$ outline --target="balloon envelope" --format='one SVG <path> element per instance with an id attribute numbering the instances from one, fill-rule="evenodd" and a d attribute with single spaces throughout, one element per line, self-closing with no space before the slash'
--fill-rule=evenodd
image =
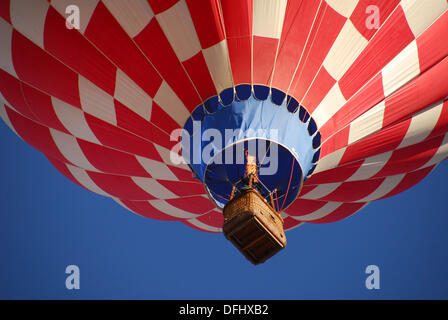
<path id="1" fill-rule="evenodd" d="M 110 197 L 129 210 L 152 219 L 177 220 L 202 231 L 221 232 L 222 214 L 210 199 L 203 183 L 186 164 L 173 162 L 170 153 L 180 142 L 170 137 L 174 130 L 183 128 L 202 109 L 207 116 L 206 102 L 215 99 L 224 107 L 238 101 L 267 101 L 289 111 L 303 123 L 311 138 L 320 137 L 315 145 L 308 141 L 308 171 L 300 161 L 302 178 L 297 180 L 295 193 L 282 213 L 286 231 L 306 222 L 327 223 L 348 217 L 372 201 L 392 196 L 414 186 L 448 156 L 448 40 L 448 5 L 446 0 L 378 0 L 310 1 L 288 0 L 164 0 L 70 0 L 6 0 L 0 6 L 0 113 L 5 123 L 25 141 L 42 152 L 56 168 L 70 180 L 91 191 Z M 284 194 L 295 182 L 286 175 Z M 284 137 L 294 145 L 293 129 Z M 285 158 L 289 170 L 294 158 Z M 217 181 L 211 176 L 208 188 Z"/>

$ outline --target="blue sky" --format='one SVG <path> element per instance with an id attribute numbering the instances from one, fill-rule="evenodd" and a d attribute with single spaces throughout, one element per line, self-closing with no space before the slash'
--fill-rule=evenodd
<path id="1" fill-rule="evenodd" d="M 129 212 L 110 199 L 92 193 L 74 184 L 53 168 L 43 155 L 22 141 L 0 120 L 1 173 L 0 192 L 1 197 L 0 220 L 0 299 L 430 299 L 448 299 L 448 278 L 444 275 L 448 268 L 448 219 L 446 181 L 448 177 L 448 161 L 443 162 L 419 185 L 397 196 L 370 204 L 360 212 L 340 222 L 320 225 L 308 224 L 287 232 L 288 244 L 286 249 L 264 264 L 254 267 L 220 234 L 211 234 L 197 231 L 177 222 L 164 222 L 147 219 Z M 72 264 L 80 266 L 80 290 L 67 290 L 65 286 L 65 267 Z M 365 268 L 372 263 L 380 268 L 380 290 L 367 290 L 365 286 Z"/>

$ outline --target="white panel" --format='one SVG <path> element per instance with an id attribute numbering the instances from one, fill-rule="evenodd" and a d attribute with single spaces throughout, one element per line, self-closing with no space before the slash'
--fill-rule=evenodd
<path id="1" fill-rule="evenodd" d="M 190 116 L 190 112 L 188 110 L 182 102 L 168 84 L 164 80 L 161 85 L 154 98 L 154 101 L 173 119 L 182 127 Z"/>
<path id="2" fill-rule="evenodd" d="M 151 195 L 157 198 L 162 199 L 178 198 L 178 196 L 173 193 L 155 180 L 150 178 L 136 177 L 132 177 L 132 180 L 141 188 Z"/>
<path id="3" fill-rule="evenodd" d="M 444 138 L 437 152 L 436 153 L 422 168 L 428 167 L 439 163 L 448 157 L 448 133 L 447 133 Z"/>
<path id="4" fill-rule="evenodd" d="M 379 172 L 384 166 L 390 158 L 393 152 L 387 152 L 367 158 L 364 161 L 360 168 L 349 178 L 345 181 L 356 181 L 365 180 L 370 178 Z"/>
<path id="5" fill-rule="evenodd" d="M 344 148 L 337 150 L 326 156 L 318 161 L 316 168 L 313 173 L 314 174 L 328 170 L 337 167 L 345 152 L 346 148 L 345 146 Z"/>
<path id="6" fill-rule="evenodd" d="M 274 1 L 270 0 L 253 0 L 253 35 L 263 37 L 276 38 L 280 38 L 282 30 L 285 13 L 287 2 L 287 0 L 278 0 Z"/>
<path id="7" fill-rule="evenodd" d="M 51 0 L 51 4 L 63 17 L 67 18 L 69 16 L 66 12 L 67 7 L 71 5 L 75 5 L 79 8 L 80 16 L 79 15 L 80 23 L 80 33 L 84 33 L 90 21 L 90 19 L 94 12 L 99 1 L 100 0 Z"/>
<path id="8" fill-rule="evenodd" d="M 225 89 L 233 86 L 233 79 L 229 62 L 228 49 L 226 39 L 217 44 L 208 48 L 203 50 L 203 54 L 207 65 L 218 93 Z M 202 98 L 208 98 L 207 96 Z"/>
<path id="9" fill-rule="evenodd" d="M 188 165 L 184 164 L 175 164 L 171 162 L 170 155 L 170 150 L 163 147 L 159 145 L 155 144 L 154 145 L 155 147 L 162 159 L 164 163 L 180 168 L 184 169 L 185 170 L 190 171 Z"/>
<path id="10" fill-rule="evenodd" d="M 58 118 L 67 130 L 74 136 L 87 141 L 97 144 L 101 144 L 92 131 L 86 121 L 83 111 L 78 108 L 72 106 L 56 98 L 51 97 L 53 107 Z"/>
<path id="11" fill-rule="evenodd" d="M 50 128 L 50 132 L 56 145 L 61 153 L 63 154 L 66 159 L 76 166 L 90 171 L 98 171 L 88 160 L 85 156 L 80 147 L 75 137 L 59 131 Z"/>
<path id="12" fill-rule="evenodd" d="M 173 206 L 167 202 L 163 200 L 150 200 L 149 203 L 155 207 L 157 209 L 163 212 L 168 215 L 175 217 L 187 219 L 194 218 L 198 216 L 196 215 L 185 211 Z"/>
<path id="13" fill-rule="evenodd" d="M 157 179 L 166 180 L 177 181 L 179 180 L 165 164 L 154 160 L 145 158 L 138 156 L 136 156 L 136 157 L 138 161 L 143 167 L 151 176 L 152 178 Z"/>
<path id="14" fill-rule="evenodd" d="M 376 200 L 384 196 L 390 192 L 401 182 L 405 175 L 406 174 L 402 174 L 400 175 L 396 175 L 387 177 L 379 186 L 374 192 L 364 198 L 354 202 L 368 202 Z"/>
<path id="15" fill-rule="evenodd" d="M 12 55 L 12 33 L 13 27 L 4 20 L 0 18 L 0 68 L 17 78 L 18 78 L 13 64 Z"/>
<path id="16" fill-rule="evenodd" d="M 372 108 L 353 121 L 350 125 L 349 138 L 349 145 L 381 129 L 383 124 L 385 104 L 384 100 Z"/>
<path id="17" fill-rule="evenodd" d="M 367 45 L 368 42 L 355 27 L 350 20 L 347 20 L 338 36 L 333 44 L 324 61 L 323 65 L 328 72 L 335 80 L 339 80 L 352 64 Z"/>
<path id="18" fill-rule="evenodd" d="M 400 88 L 405 84 L 420 74 L 419 58 L 417 45 L 415 39 L 402 51 L 391 61 L 386 65 L 382 71 L 382 75 L 383 85 L 385 97 L 387 97 Z"/>
<path id="19" fill-rule="evenodd" d="M 358 5 L 358 0 L 325 0 L 330 7 L 343 16 L 347 18 L 349 18 L 356 7 L 357 3 Z"/>
<path id="20" fill-rule="evenodd" d="M 14 133 L 20 137 L 17 133 L 15 129 L 11 123 L 7 114 L 7 112 L 4 104 L 3 103 L 0 103 L 0 116 L 6 124 Z M 1 97 L 1 93 L 0 95 Z M 1 102 L 1 98 L 0 101 Z"/>
<path id="21" fill-rule="evenodd" d="M 300 197 L 304 199 L 317 200 L 328 195 L 337 189 L 342 183 L 337 182 L 339 183 L 331 183 L 321 184 L 316 187 L 309 192 Z"/>
<path id="22" fill-rule="evenodd" d="M 290 216 L 296 220 L 303 221 L 311 221 L 319 219 L 324 217 L 328 215 L 334 211 L 342 205 L 342 203 L 340 202 L 329 202 L 324 205 L 324 206 L 317 210 L 309 214 L 301 216 Z"/>
<path id="23" fill-rule="evenodd" d="M 400 144 L 397 149 L 409 146 L 423 141 L 432 131 L 436 125 L 438 121 L 442 111 L 443 106 L 443 102 L 439 102 L 439 103 L 413 116 L 409 127 L 404 138 Z"/>
<path id="24" fill-rule="evenodd" d="M 129 0 L 125 1 L 121 0 L 103 0 L 103 2 L 108 9 L 123 28 L 126 32 L 131 38 L 135 37 L 149 22 L 154 15 L 147 1 L 148 0 Z"/>
<path id="25" fill-rule="evenodd" d="M 152 100 L 150 96 L 144 91 L 122 71 L 119 69 L 117 69 L 115 91 L 114 95 L 115 99 L 119 101 L 125 105 L 131 110 L 138 114 L 143 118 L 149 121 L 151 116 L 152 104 Z"/>
<path id="26" fill-rule="evenodd" d="M 24 35 L 39 47 L 44 48 L 44 26 L 47 12 L 49 5 L 48 1 L 42 0 L 35 0 L 31 1 L 27 0 L 12 0 L 10 3 L 10 13 L 12 24 L 18 31 Z"/>
<path id="27" fill-rule="evenodd" d="M 316 122 L 318 128 L 322 127 L 347 101 L 342 94 L 338 83 L 335 84 L 327 94 L 325 97 L 313 112 L 312 114 L 313 118 Z"/>
<path id="28" fill-rule="evenodd" d="M 113 200 L 121 206 L 130 211 L 133 213 L 135 213 L 125 205 L 120 199 L 115 197 L 111 197 Z"/>
<path id="29" fill-rule="evenodd" d="M 79 75 L 79 87 L 80 99 L 82 108 L 85 112 L 98 118 L 114 125 L 117 125 L 116 115 L 113 97 L 108 94 L 104 91 L 85 78 Z"/>
<path id="30" fill-rule="evenodd" d="M 206 230 L 212 232 L 218 232 L 216 233 L 222 232 L 222 228 L 219 228 L 205 224 L 200 221 L 196 219 L 189 219 L 188 222 L 197 227 L 201 229 Z"/>
<path id="31" fill-rule="evenodd" d="M 67 167 L 76 180 L 83 186 L 87 189 L 95 193 L 109 197 L 110 195 L 105 192 L 105 191 L 98 187 L 86 172 L 86 171 L 77 167 L 71 166 L 73 165 L 66 164 Z"/>
<path id="32" fill-rule="evenodd" d="M 427 29 L 444 11 L 448 9 L 448 5 L 446 0 L 403 0 L 400 4 L 402 7 L 406 17 L 408 24 L 412 31 L 415 37 L 417 37 Z"/>
<path id="33" fill-rule="evenodd" d="M 201 46 L 192 20 L 186 4 L 185 0 L 181 0 L 173 6 L 165 11 L 156 15 L 156 18 L 160 25 L 164 33 L 171 45 L 180 61 L 185 61 L 197 54 L 201 50 Z"/>

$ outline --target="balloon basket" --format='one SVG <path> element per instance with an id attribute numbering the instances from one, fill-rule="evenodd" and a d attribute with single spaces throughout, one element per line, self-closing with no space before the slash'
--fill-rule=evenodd
<path id="1" fill-rule="evenodd" d="M 223 232 L 225 236 L 249 261 L 255 265 L 262 263 L 277 253 L 286 246 L 286 237 L 283 228 L 283 219 L 267 202 L 256 190 L 249 190 L 244 192 L 228 202 L 224 208 L 224 217 Z"/>

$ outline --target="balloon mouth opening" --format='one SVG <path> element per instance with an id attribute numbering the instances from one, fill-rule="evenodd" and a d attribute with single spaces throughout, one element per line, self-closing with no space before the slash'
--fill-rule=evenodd
<path id="1" fill-rule="evenodd" d="M 299 193 L 303 184 L 303 172 L 300 163 L 292 151 L 285 146 L 271 140 L 256 138 L 252 138 L 239 141 L 227 146 L 215 154 L 207 165 L 204 173 L 203 182 L 209 195 L 219 208 L 223 208 L 232 198 L 241 194 L 250 189 L 257 191 L 268 202 L 272 196 L 274 200 L 274 209 L 279 212 L 288 207 L 295 199 Z M 251 165 L 257 178 L 250 182 L 251 174 L 248 169 Z M 288 166 L 288 171 L 286 167 L 281 168 L 280 166 Z"/>
<path id="2" fill-rule="evenodd" d="M 315 121 L 304 107 L 298 103 L 296 99 L 280 90 L 260 85 L 241 84 L 224 90 L 219 94 L 210 98 L 196 108 L 184 125 L 181 144 L 182 155 L 186 162 L 199 180 L 204 184 L 209 196 L 218 208 L 223 208 L 232 197 L 247 189 L 249 184 L 247 174 L 248 160 L 257 168 L 258 180 L 250 186 L 266 199 L 273 196 L 276 204 L 276 210 L 280 211 L 288 207 L 297 197 L 305 180 L 311 175 L 315 168 L 320 155 L 321 137 Z M 245 157 L 248 153 L 251 158 L 249 160 Z"/>

